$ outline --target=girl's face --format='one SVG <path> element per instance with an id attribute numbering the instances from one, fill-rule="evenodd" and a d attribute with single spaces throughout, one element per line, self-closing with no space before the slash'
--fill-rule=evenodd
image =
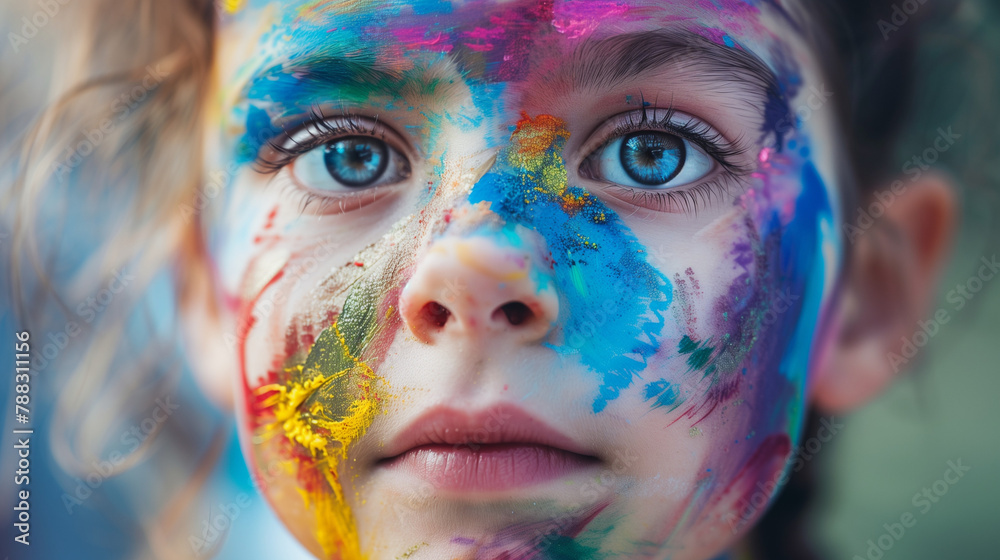
<path id="1" fill-rule="evenodd" d="M 322 558 L 673 558 L 706 559 L 729 547 L 752 525 L 789 472 L 807 404 L 811 368 L 829 336 L 825 326 L 840 268 L 837 150 L 828 96 L 801 28 L 769 0 L 657 1 L 249 1 L 224 14 L 219 58 L 221 149 L 208 164 L 230 183 L 212 214 L 210 245 L 232 328 L 227 337 L 241 367 L 239 425 L 247 454 L 264 492 L 287 526 L 311 550 Z"/>

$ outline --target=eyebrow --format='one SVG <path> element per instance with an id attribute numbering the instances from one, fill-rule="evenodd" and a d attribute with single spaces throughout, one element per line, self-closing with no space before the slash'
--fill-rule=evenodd
<path id="1" fill-rule="evenodd" d="M 575 89 L 607 89 L 623 82 L 640 79 L 670 66 L 694 66 L 697 70 L 696 81 L 721 93 L 740 93 L 739 99 L 763 118 L 762 143 L 770 134 L 779 150 L 787 130 L 776 123 L 790 123 L 791 111 L 787 96 L 778 75 L 757 55 L 737 45 L 727 46 L 692 32 L 659 30 L 626 34 L 586 43 L 576 50 L 572 62 L 565 69 Z M 720 84 L 725 84 L 725 89 L 719 88 Z"/>
<path id="2" fill-rule="evenodd" d="M 340 98 L 346 96 L 344 90 L 355 86 L 366 93 L 382 89 L 390 92 L 403 81 L 404 75 L 400 72 L 379 67 L 374 57 L 325 53 L 321 52 L 298 58 L 270 64 L 255 72 L 241 92 L 240 101 L 268 101 L 278 103 L 289 103 L 321 95 L 335 90 Z"/>
<path id="3" fill-rule="evenodd" d="M 569 81 L 576 90 L 607 89 L 628 81 L 641 79 L 671 66 L 696 67 L 696 80 L 715 91 L 740 94 L 733 98 L 764 119 L 765 126 L 760 139 L 763 144 L 772 135 L 775 146 L 780 150 L 787 128 L 774 123 L 790 123 L 791 111 L 782 83 L 774 72 L 760 57 L 738 45 L 728 46 L 689 31 L 657 30 L 624 34 L 602 39 L 585 41 L 573 51 L 569 63 L 561 66 L 553 78 Z M 351 53 L 332 48 L 269 64 L 255 72 L 240 93 L 240 102 L 262 102 L 295 113 L 301 113 L 305 107 L 325 103 L 362 103 L 373 94 L 397 95 L 404 87 L 417 85 L 418 74 L 406 73 L 378 64 L 374 55 Z M 465 45 L 458 44 L 449 56 L 463 74 L 488 81 L 497 79 L 472 68 Z M 255 134 L 258 139 L 282 131 L 279 125 L 271 124 L 268 132 Z M 425 94 L 434 94 L 432 86 Z"/>

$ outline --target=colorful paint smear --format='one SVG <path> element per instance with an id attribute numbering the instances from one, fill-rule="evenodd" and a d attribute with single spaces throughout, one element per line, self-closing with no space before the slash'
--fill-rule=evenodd
<path id="1" fill-rule="evenodd" d="M 286 464 L 297 477 L 306 508 L 315 512 L 317 540 L 327 555 L 345 560 L 362 560 L 367 557 L 362 551 L 353 515 L 345 499 L 338 468 L 345 459 L 348 447 L 364 435 L 381 408 L 386 391 L 385 382 L 359 357 L 378 331 L 378 321 L 367 301 L 371 294 L 360 287 L 352 290 L 341 316 L 317 338 L 304 363 L 285 369 L 285 381 L 261 386 L 253 391 L 258 436 L 262 442 L 280 436 L 286 440 Z"/>
<path id="2" fill-rule="evenodd" d="M 493 168 L 477 182 L 469 196 L 469 203 L 489 202 L 491 210 L 509 223 L 521 224 L 539 233 L 547 242 L 557 285 L 567 305 L 561 307 L 564 342 L 552 348 L 559 352 L 579 355 L 583 363 L 603 379 L 593 406 L 594 413 L 599 412 L 633 382 L 637 374 L 646 368 L 646 359 L 658 351 L 656 341 L 663 324 L 663 313 L 670 306 L 672 295 L 669 279 L 646 261 L 646 251 L 615 213 L 600 200 L 582 188 L 570 186 L 561 153 L 569 133 L 560 119 L 547 115 L 532 117 L 524 114 Z"/>
<path id="3" fill-rule="evenodd" d="M 700 288 L 690 268 L 670 280 L 646 259 L 648 252 L 616 213 L 586 189 L 571 184 L 562 153 L 570 138 L 567 124 L 552 114 L 522 114 L 489 170 L 472 187 L 466 202 L 486 205 L 506 223 L 503 232 L 521 224 L 543 238 L 561 298 L 557 335 L 548 347 L 562 355 L 575 356 L 600 383 L 590 407 L 597 414 L 636 384 L 641 406 L 690 422 L 675 429 L 715 437 L 717 425 L 695 426 L 715 412 L 750 401 L 738 427 L 726 427 L 727 441 L 715 441 L 701 478 L 676 526 L 663 527 L 664 535 L 681 534 L 726 483 L 745 472 L 754 479 L 765 476 L 799 434 L 813 341 L 840 257 L 828 191 L 803 148 L 807 144 L 788 105 L 803 84 L 787 51 L 770 51 L 769 66 L 778 79 L 765 83 L 761 129 L 750 134 L 762 147 L 756 181 L 736 202 L 745 219 L 734 226 L 739 239 L 722 249 L 736 276 L 701 307 L 709 290 Z M 444 125 L 460 123 L 462 132 L 482 133 L 490 147 L 498 145 L 490 134 L 507 134 L 502 108 L 519 86 L 531 86 L 532 64 L 560 64 L 558 40 L 587 39 L 603 21 L 649 21 L 661 6 L 635 2 L 471 2 L 459 4 L 433 1 L 384 5 L 376 2 L 312 1 L 287 10 L 263 43 L 257 77 L 244 84 L 238 157 L 249 162 L 268 139 L 312 117 L 307 110 L 320 101 L 337 100 L 348 106 L 389 112 L 384 99 L 406 106 L 397 93 L 406 87 L 418 97 L 446 97 L 447 80 L 426 71 L 436 62 L 447 61 L 479 111 L 425 112 L 427 136 L 437 142 Z M 363 559 L 353 515 L 344 498 L 340 471 L 349 447 L 366 433 L 387 395 L 387 384 L 373 372 L 368 348 L 383 319 L 375 310 L 392 304 L 393 290 L 368 290 L 357 285 L 342 314 L 317 337 L 304 360 L 252 392 L 259 438 L 282 442 L 287 464 L 317 522 L 316 536 L 327 555 Z M 745 51 L 760 33 L 758 1 L 712 0 L 693 4 L 661 18 L 735 52 Z M 557 532 L 545 542 L 521 539 L 520 524 L 473 542 L 452 541 L 482 548 L 486 559 L 600 558 L 601 530 L 585 526 L 594 518 L 585 516 L 571 531 Z M 430 181 L 419 222 L 431 230 L 441 208 L 450 212 L 457 201 L 445 200 L 454 190 L 436 190 L 444 181 Z M 780 316 L 768 315 L 784 289 L 796 298 Z M 441 161 L 434 174 L 443 176 L 448 145 L 425 150 Z M 549 61 L 534 61 L 532 52 L 554 53 Z M 416 225 L 405 233 L 412 239 L 426 238 Z M 665 329 L 664 316 L 677 320 L 678 330 Z M 703 25 L 698 13 L 712 13 L 713 25 Z M 693 379 L 703 394 L 683 391 Z M 294 36 L 293 52 L 278 48 Z M 360 270 L 368 266 L 368 259 L 351 264 Z M 661 550 L 667 536 L 649 546 Z M 393 250 L 417 254 L 416 247 Z M 766 457 L 766 469 L 754 467 Z"/>

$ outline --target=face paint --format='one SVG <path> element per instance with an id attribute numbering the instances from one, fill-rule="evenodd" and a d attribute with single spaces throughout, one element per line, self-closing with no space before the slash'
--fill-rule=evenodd
<path id="1" fill-rule="evenodd" d="M 469 198 L 470 203 L 489 202 L 491 210 L 509 223 L 523 224 L 540 233 L 551 252 L 555 279 L 571 313 L 561 321 L 564 326 L 564 344 L 552 347 L 558 351 L 579 353 L 585 365 L 602 375 L 600 391 L 593 404 L 594 413 L 599 412 L 623 389 L 631 385 L 636 374 L 645 367 L 645 358 L 657 349 L 647 341 L 657 336 L 671 298 L 670 282 L 644 260 L 644 249 L 622 224 L 619 218 L 598 199 L 583 189 L 569 186 L 566 169 L 560 154 L 569 135 L 560 119 L 545 115 L 532 119 L 526 115 L 517 124 L 509 145 L 498 157 L 498 164 L 477 183 Z M 647 310 L 653 314 L 651 321 L 642 317 Z"/>
<path id="2" fill-rule="evenodd" d="M 232 294 L 245 292 L 240 355 L 246 386 L 242 436 L 271 503 L 298 539 L 324 558 L 650 558 L 707 558 L 728 546 L 763 510 L 757 483 L 780 479 L 801 431 L 810 366 L 840 268 L 835 189 L 827 177 L 835 135 L 798 124 L 790 104 L 815 76 L 786 14 L 769 2 L 473 2 L 452 3 L 248 2 L 230 20 L 232 36 L 257 37 L 252 58 L 222 64 L 236 82 L 226 96 L 224 146 L 246 170 L 235 182 L 225 219 L 217 225 L 222 282 Z M 484 424 L 455 450 L 453 435 L 417 451 L 493 464 L 481 457 L 526 443 L 502 438 L 541 438 L 524 423 L 549 424 L 595 465 L 495 495 L 477 490 L 454 493 L 393 464 L 395 442 L 435 408 L 470 417 L 498 405 L 519 408 L 530 421 Z M 384 143 L 381 154 L 407 160 L 395 180 L 360 189 L 305 181 L 295 172 L 306 154 L 351 136 Z M 629 134 L 669 134 L 673 160 L 664 160 L 649 139 L 628 161 L 694 167 L 700 156 L 714 166 L 676 186 L 629 185 L 601 174 L 625 162 L 612 147 Z M 416 318 L 426 302 L 435 314 L 419 333 Z M 543 322 L 542 336 L 521 336 L 532 318 Z M 273 177 L 270 186 L 248 169 L 252 161 Z M 559 304 L 532 306 L 554 290 Z M 517 276 L 504 275 L 504 263 L 520 263 Z M 278 271 L 264 256 L 283 254 Z"/>

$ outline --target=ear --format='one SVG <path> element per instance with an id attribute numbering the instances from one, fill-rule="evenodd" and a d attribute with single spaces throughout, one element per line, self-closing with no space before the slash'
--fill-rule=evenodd
<path id="1" fill-rule="evenodd" d="M 934 302 L 938 276 L 948 254 L 956 217 L 956 203 L 952 187 L 945 177 L 935 173 L 926 173 L 914 181 L 893 183 L 892 187 L 878 191 L 866 201 L 861 212 L 845 212 L 845 216 L 856 222 L 846 226 L 848 270 L 836 314 L 834 340 L 818 368 L 812 392 L 813 404 L 826 414 L 843 413 L 868 401 L 883 391 L 897 374 L 916 359 L 912 349 L 904 353 L 903 349 L 921 328 L 920 321 L 932 320 L 931 306 Z M 883 208 L 884 214 L 874 217 Z"/>
<path id="2" fill-rule="evenodd" d="M 224 410 L 232 410 L 234 401 L 233 384 L 238 370 L 235 355 L 223 334 L 228 332 L 224 319 L 225 315 L 216 286 L 211 259 L 205 247 L 204 238 L 200 227 L 194 226 L 185 241 L 179 265 L 179 306 L 182 340 L 188 364 L 192 371 L 196 381 L 207 397 Z"/>

